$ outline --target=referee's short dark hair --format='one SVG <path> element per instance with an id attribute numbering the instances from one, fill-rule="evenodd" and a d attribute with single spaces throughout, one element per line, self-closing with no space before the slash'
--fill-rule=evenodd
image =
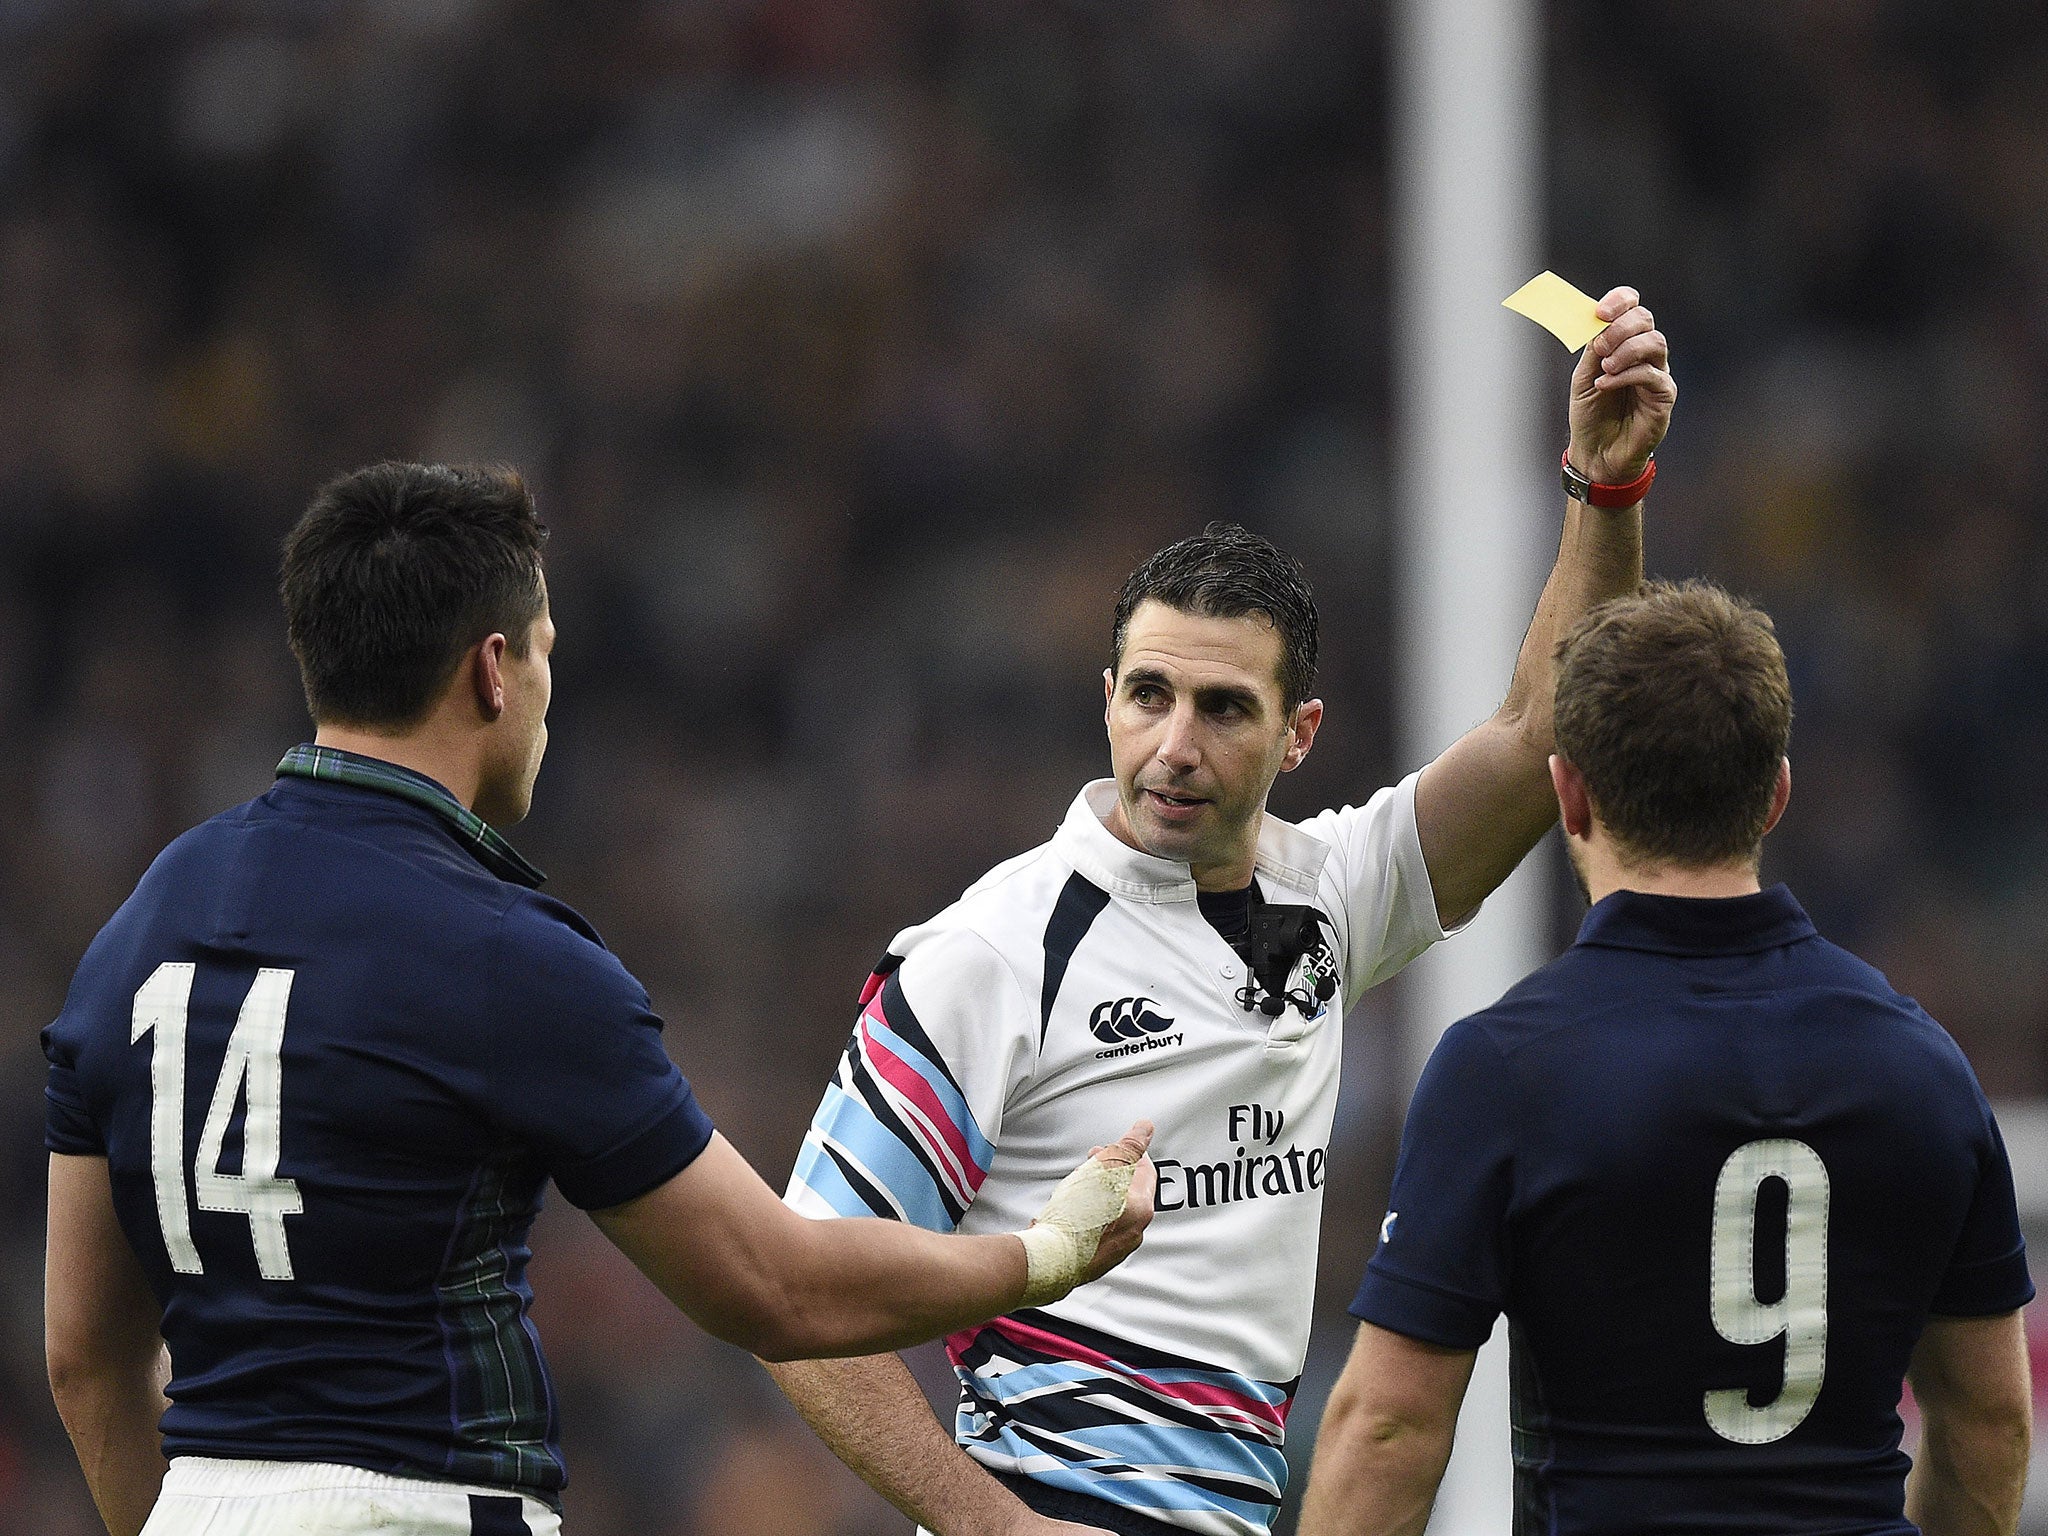
<path id="1" fill-rule="evenodd" d="M 524 656 L 545 600 L 540 551 L 547 535 L 524 480 L 509 468 L 385 462 L 344 474 L 322 487 L 285 541 L 280 585 L 291 648 L 299 664 L 308 706 L 316 722 L 375 728 L 405 728 L 424 718 L 468 648 L 495 632 L 505 634 L 511 652 Z"/>
<path id="2" fill-rule="evenodd" d="M 1709 582 L 1656 583 L 1593 608 L 1557 646 L 1556 750 L 1583 774 L 1596 817 L 1616 842 L 1623 861 L 1705 867 L 1756 860 L 1769 818 L 1780 766 L 1789 748 L 1793 709 L 1785 661 L 1768 614 Z"/>
<path id="3" fill-rule="evenodd" d="M 1119 671 L 1130 618 L 1142 602 L 1155 599 L 1183 613 L 1220 618 L 1261 615 L 1270 621 L 1283 641 L 1278 673 L 1284 708 L 1289 714 L 1311 694 L 1317 668 L 1318 616 L 1301 564 L 1268 540 L 1234 524 L 1219 521 L 1208 524 L 1202 533 L 1179 541 L 1153 554 L 1126 580 L 1116 605 L 1113 624 L 1112 673 Z"/>

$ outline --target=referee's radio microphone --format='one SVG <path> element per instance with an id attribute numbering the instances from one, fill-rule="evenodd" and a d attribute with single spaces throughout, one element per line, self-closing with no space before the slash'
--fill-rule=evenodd
<path id="1" fill-rule="evenodd" d="M 1235 945 L 1250 974 L 1246 985 L 1238 990 L 1237 1000 L 1244 1009 L 1277 1019 L 1291 1002 L 1307 1020 L 1319 1016 L 1335 989 L 1334 964 L 1322 927 L 1323 915 L 1310 906 L 1270 904 L 1254 899 L 1246 932 Z"/>

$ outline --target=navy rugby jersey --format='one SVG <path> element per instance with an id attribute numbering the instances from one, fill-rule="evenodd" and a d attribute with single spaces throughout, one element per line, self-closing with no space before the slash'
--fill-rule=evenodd
<path id="1" fill-rule="evenodd" d="M 1518 1534 L 1905 1533 L 1899 1397 L 1910 1355 L 1930 1313 L 1966 1316 L 2006 1313 L 2032 1298 L 2006 1150 L 1968 1062 L 1945 1032 L 1873 969 L 1822 939 L 1783 886 L 1722 901 L 1618 892 L 1593 907 L 1572 950 L 1445 1035 L 1415 1092 L 1381 1240 L 1351 1310 L 1362 1320 L 1450 1348 L 1477 1348 L 1504 1311 L 1510 1326 Z"/>
<path id="2" fill-rule="evenodd" d="M 697 1157 L 713 1129 L 663 1048 L 646 993 L 575 912 L 529 888 L 539 875 L 433 781 L 372 759 L 300 747 L 271 791 L 186 833 L 165 850 L 84 955 L 60 1017 L 45 1032 L 50 1150 L 107 1157 L 117 1214 L 159 1301 L 173 1368 L 163 1429 L 166 1454 L 327 1462 L 554 1496 L 564 1482 L 552 1396 L 529 1310 L 527 1235 L 549 1178 L 583 1208 L 612 1206 L 651 1190 Z"/>

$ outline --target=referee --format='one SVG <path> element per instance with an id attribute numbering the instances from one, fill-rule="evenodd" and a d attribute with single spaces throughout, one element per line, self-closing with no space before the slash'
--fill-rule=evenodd
<path id="1" fill-rule="evenodd" d="M 1267 1536 L 1286 1492 L 1285 1429 L 1307 1346 L 1346 1016 L 1367 992 L 1466 920 L 1556 819 L 1549 783 L 1553 642 L 1595 604 L 1641 582 L 1641 506 L 1676 396 L 1665 339 L 1632 288 L 1602 300 L 1607 327 L 1578 360 L 1570 387 L 1567 499 L 1560 546 L 1500 710 L 1402 781 L 1292 824 L 1265 811 L 1275 779 L 1304 761 L 1325 714 L 1314 688 L 1319 619 L 1304 571 L 1288 554 L 1249 531 L 1220 523 L 1157 552 L 1126 580 L 1114 610 L 1102 693 L 1110 775 L 1082 788 L 1048 842 L 999 864 L 947 908 L 897 933 L 863 994 L 853 1034 L 798 1154 L 786 1199 L 818 1218 L 879 1215 L 942 1231 L 1014 1227 L 1108 1123 L 1142 1111 L 1157 1124 L 1158 1216 L 1133 1262 L 1057 1305 L 1021 1309 L 946 1340 L 961 1394 L 949 1433 L 893 1355 L 776 1366 L 777 1382 L 841 1460 L 935 1536 L 1063 1536 L 1079 1528 L 1135 1536 Z"/>
<path id="2" fill-rule="evenodd" d="M 165 850 L 83 957 L 61 1015 L 46 1032 L 50 1164 L 46 1323 L 52 1391 L 112 1536 L 261 1536 L 340 1531 L 415 1536 L 541 1536 L 556 1531 L 564 1471 L 548 1374 L 528 1314 L 527 1235 L 550 1179 L 690 1316 L 719 1337 L 780 1358 L 896 1347 L 1060 1296 L 1132 1251 L 1150 1214 L 1145 1124 L 1075 1172 L 1028 1232 L 958 1239 L 884 1221 L 821 1225 L 793 1215 L 718 1134 L 663 1048 L 647 995 L 575 911 L 535 891 L 542 877 L 493 829 L 524 817 L 544 749 L 554 633 L 540 560 L 544 532 L 525 486 L 509 472 L 385 463 L 323 488 L 287 542 L 281 588 L 317 737 L 286 755 L 271 791 L 188 832 Z"/>
<path id="3" fill-rule="evenodd" d="M 1352 1308 L 1362 1327 L 1320 1429 L 1302 1536 L 1391 1536 L 1424 1530 L 1476 1351 L 1504 1311 L 1511 1331 L 1517 1536 L 1910 1536 L 2012 1536 L 2029 1454 L 2031 1394 L 2020 1307 L 2033 1297 L 2005 1149 L 1969 1064 L 1944 1030 L 1870 967 L 1820 937 L 1787 888 L 1759 885 L 1760 844 L 1788 803 L 1791 695 L 1770 619 L 1711 585 L 1657 586 L 1597 608 L 1560 645 L 1552 776 L 1573 865 L 1593 904 L 1570 951 L 1444 1035 L 1415 1092 L 1380 1242 Z M 1901 1451 L 1901 1382 L 1910 1381 L 1924 1421 L 1916 1465 Z"/>

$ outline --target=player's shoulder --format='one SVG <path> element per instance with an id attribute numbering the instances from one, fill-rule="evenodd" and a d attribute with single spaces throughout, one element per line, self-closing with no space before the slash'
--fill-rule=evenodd
<path id="1" fill-rule="evenodd" d="M 644 999 L 644 989 L 606 944 L 597 928 L 577 909 L 542 891 L 507 885 L 508 895 L 497 922 L 496 964 L 519 983 L 543 985 L 548 991 L 574 996 L 579 988 L 595 986 L 608 990 L 623 989 Z"/>
<path id="2" fill-rule="evenodd" d="M 1850 951 L 1818 935 L 1808 942 L 1806 959 L 1817 982 L 1800 1003 L 1806 1009 L 1827 1011 L 1832 1018 L 1859 1019 L 1891 1049 L 1905 1052 L 1974 1083 L 1974 1074 L 1962 1049 L 1942 1025 L 1914 997 L 1895 988 L 1883 971 Z"/>
<path id="3" fill-rule="evenodd" d="M 113 913 L 88 948 L 81 969 L 138 929 L 157 927 L 197 913 L 208 902 L 217 900 L 225 870 L 239 857 L 255 801 L 233 806 L 175 836 L 152 860 L 129 895 Z"/>
<path id="4" fill-rule="evenodd" d="M 1867 996 L 1874 1005 L 1923 1019 L 1928 1018 L 1916 999 L 1895 989 L 1884 972 L 1851 951 L 1816 933 L 1797 948 L 1800 965 L 1821 985 L 1831 985 Z"/>
<path id="5" fill-rule="evenodd" d="M 1747 995 L 1747 1005 L 1791 1026 L 1825 1026 L 1830 1044 L 1839 1049 L 1876 1051 L 1969 1076 L 1967 1060 L 1949 1033 L 1912 997 L 1896 989 L 1878 968 L 1811 930 L 1780 948 L 1782 962 L 1767 990 Z M 1462 1021 L 1504 1055 L 1578 1027 L 1608 1021 L 1637 1022 L 1646 997 L 1660 994 L 1673 984 L 1661 957 L 1581 943 L 1568 949 L 1512 986 L 1493 1004 Z M 1694 1000 L 1691 989 L 1680 989 L 1681 999 Z"/>
<path id="6" fill-rule="evenodd" d="M 1522 977 L 1492 1004 L 1459 1020 L 1451 1029 L 1487 1040 L 1492 1048 L 1506 1056 L 1532 1041 L 1586 1017 L 1589 1003 L 1597 999 L 1598 989 L 1590 985 L 1589 971 L 1597 969 L 1600 958 L 1576 946 Z"/>

